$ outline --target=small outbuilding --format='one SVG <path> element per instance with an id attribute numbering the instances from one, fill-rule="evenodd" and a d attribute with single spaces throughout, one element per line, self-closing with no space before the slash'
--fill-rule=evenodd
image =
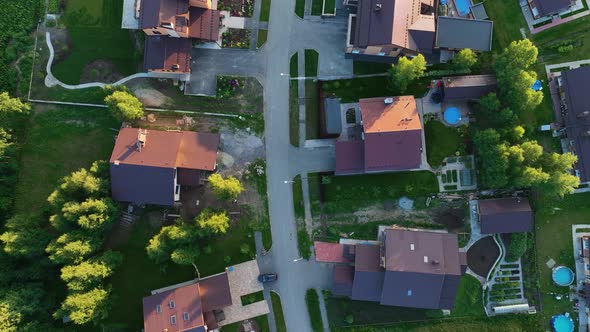
<path id="1" fill-rule="evenodd" d="M 532 231 L 533 219 L 533 215 L 531 207 L 527 198 L 511 197 L 506 198 L 501 198 L 482 200 L 478 200 L 478 206 L 481 231 L 482 234 L 512 233 L 527 232 Z"/>

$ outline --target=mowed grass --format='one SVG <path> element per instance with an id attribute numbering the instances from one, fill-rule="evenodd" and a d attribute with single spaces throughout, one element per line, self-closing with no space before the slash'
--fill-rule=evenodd
<path id="1" fill-rule="evenodd" d="M 304 18 L 305 2 L 305 0 L 296 0 L 295 7 L 295 13 L 298 17 L 303 18 Z"/>
<path id="2" fill-rule="evenodd" d="M 325 93 L 339 97 L 343 103 L 357 102 L 361 98 L 381 97 L 403 95 L 413 95 L 417 97 L 422 97 L 426 93 L 430 81 L 429 78 L 422 78 L 411 82 L 406 91 L 402 92 L 398 91 L 391 86 L 388 76 L 380 76 L 376 77 L 360 78 L 341 80 L 326 81 L 322 82 L 322 88 Z"/>
<path id="3" fill-rule="evenodd" d="M 317 76 L 318 66 L 319 57 L 319 53 L 316 51 L 312 49 L 305 49 L 304 53 L 305 59 L 305 76 L 308 77 L 313 77 Z"/>
<path id="4" fill-rule="evenodd" d="M 294 210 L 295 217 L 299 219 L 303 219 L 305 217 L 305 213 L 303 197 L 302 184 L 302 180 L 300 175 L 298 175 L 293 179 L 294 183 L 292 185 Z"/>
<path id="5" fill-rule="evenodd" d="M 305 115 L 306 131 L 306 139 L 317 139 L 319 136 L 319 98 L 318 83 L 313 80 L 305 80 L 305 109 L 306 117 Z"/>
<path id="6" fill-rule="evenodd" d="M 323 0 L 312 0 L 311 15 L 316 16 L 320 16 L 322 13 Z"/>
<path id="7" fill-rule="evenodd" d="M 309 317 L 311 322 L 312 332 L 323 332 L 323 325 L 321 316 L 320 305 L 318 294 L 315 289 L 308 289 L 305 296 Z"/>
<path id="8" fill-rule="evenodd" d="M 119 124 L 106 109 L 60 107 L 59 109 L 43 111 L 34 115 L 27 133 L 22 152 L 19 180 L 15 195 L 15 206 L 16 212 L 23 212 L 38 211 L 46 204 L 46 200 L 61 178 L 80 168 L 87 168 L 96 160 L 108 160 L 114 143 L 115 131 L 108 128 L 118 128 Z"/>
<path id="9" fill-rule="evenodd" d="M 270 18 L 270 12 L 271 4 L 271 0 L 260 0 L 262 1 L 261 4 L 260 21 L 263 22 L 268 22 Z"/>
<path id="10" fill-rule="evenodd" d="M 461 137 L 456 127 L 448 127 L 439 121 L 432 120 L 425 123 L 424 130 L 425 128 L 426 149 L 428 162 L 432 167 L 436 167 L 440 166 L 446 157 L 453 156 L 458 149 L 461 142 Z"/>
<path id="11" fill-rule="evenodd" d="M 477 279 L 467 274 L 463 276 L 462 275 L 453 310 L 451 311 L 451 315 L 457 317 L 464 317 L 468 316 L 477 317 L 485 317 L 485 312 L 483 306 L 482 293 L 482 289 L 481 285 Z"/>
<path id="12" fill-rule="evenodd" d="M 520 7 L 518 1 L 506 0 L 496 0 L 492 1 L 484 1 L 484 6 L 489 17 L 489 19 L 494 21 L 493 34 L 493 50 L 500 50 L 508 46 L 512 41 L 522 39 L 522 35 L 519 29 L 524 28 L 528 36 L 528 27 L 525 21 Z"/>
<path id="13" fill-rule="evenodd" d="M 539 49 L 539 54 L 547 64 L 552 64 L 587 59 L 590 51 L 590 35 L 588 31 L 590 28 L 590 17 L 586 16 L 575 20 L 546 30 L 533 36 L 533 40 Z M 560 53 L 556 50 L 560 45 L 558 44 L 570 45 L 574 46 L 572 50 L 566 53 Z"/>
<path id="14" fill-rule="evenodd" d="M 84 69 L 87 65 L 97 60 L 103 60 L 112 62 L 120 74 L 126 76 L 137 72 L 139 56 L 135 50 L 128 30 L 121 29 L 121 23 L 123 0 L 68 0 L 66 4 L 64 21 L 70 36 L 71 41 L 70 52 L 63 61 L 54 64 L 52 73 L 59 79 L 68 84 L 78 84 Z"/>
<path id="15" fill-rule="evenodd" d="M 286 332 L 287 330 L 283 311 L 280 296 L 276 293 L 272 291 L 269 293 L 271 294 L 271 298 L 274 316 L 275 318 L 276 328 L 277 332 Z"/>
<path id="16" fill-rule="evenodd" d="M 260 29 L 258 31 L 257 43 L 257 47 L 260 48 L 267 40 L 268 34 L 268 30 Z"/>

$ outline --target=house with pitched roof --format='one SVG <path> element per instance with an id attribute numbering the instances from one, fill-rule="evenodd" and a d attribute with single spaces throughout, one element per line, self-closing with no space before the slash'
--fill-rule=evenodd
<path id="1" fill-rule="evenodd" d="M 497 81 L 495 75 L 470 75 L 466 76 L 462 76 L 442 77 L 442 89 L 445 100 L 449 101 L 454 100 L 475 100 L 480 99 L 488 94 L 497 90 Z"/>
<path id="2" fill-rule="evenodd" d="M 527 198 L 513 197 L 497 198 L 492 199 L 478 200 L 478 212 L 481 230 L 481 234 L 495 234 L 508 233 L 531 232 L 533 225 L 533 214 L 532 209 Z"/>
<path id="3" fill-rule="evenodd" d="M 182 80 L 187 80 L 190 73 L 191 49 L 193 40 L 204 41 L 217 41 L 219 37 L 220 19 L 220 13 L 217 9 L 217 0 L 124 0 L 122 27 L 129 29 L 141 29 L 146 33 L 144 55 L 144 70 L 156 77 L 171 78 Z"/>
<path id="4" fill-rule="evenodd" d="M 459 252 L 457 235 L 446 232 L 392 227 L 379 227 L 379 241 L 359 241 L 344 239 L 339 243 L 314 242 L 316 261 L 333 264 L 332 281 L 332 294 L 340 296 L 346 296 L 353 300 L 377 302 L 383 305 L 430 309 L 445 309 L 449 310 L 453 308 L 461 277 L 466 271 L 466 253 Z"/>
<path id="5" fill-rule="evenodd" d="M 146 130 L 134 128 L 122 128 L 119 133 L 110 160 L 111 193 L 114 200 L 139 204 L 150 204 L 172 206 L 174 202 L 180 200 L 180 186 L 196 186 L 200 184 L 200 180 L 216 169 L 216 160 L 221 136 L 217 134 L 182 131 L 170 131 Z"/>
<path id="6" fill-rule="evenodd" d="M 346 1 L 352 12 L 348 18 L 347 45 L 345 51 L 346 57 L 359 61 L 394 63 L 399 56 L 414 56 L 420 53 L 433 60 L 437 57 L 428 57 L 442 49 L 456 50 L 468 48 L 478 51 L 491 51 L 493 23 L 489 20 L 442 16 L 438 15 L 438 1 L 430 0 L 364 0 L 352 1 Z"/>
<path id="7" fill-rule="evenodd" d="M 359 129 L 362 134 L 355 139 L 347 140 L 341 139 L 336 142 L 336 175 L 343 175 L 418 169 L 422 164 L 424 159 L 423 138 L 423 129 L 422 120 L 418 112 L 416 102 L 413 96 L 399 96 L 395 97 L 384 97 L 361 99 L 359 103 L 361 118 Z"/>
<path id="8" fill-rule="evenodd" d="M 558 14 L 569 9 L 575 2 L 570 0 L 528 0 L 528 5 L 534 18 L 537 19 L 546 16 L 550 16 Z"/>

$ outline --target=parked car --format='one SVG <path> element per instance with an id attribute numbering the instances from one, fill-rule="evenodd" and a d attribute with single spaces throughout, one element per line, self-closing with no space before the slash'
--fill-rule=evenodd
<path id="1" fill-rule="evenodd" d="M 275 273 L 269 273 L 265 274 L 262 274 L 258 276 L 258 281 L 262 283 L 274 282 L 275 281 L 278 279 L 278 275 Z"/>

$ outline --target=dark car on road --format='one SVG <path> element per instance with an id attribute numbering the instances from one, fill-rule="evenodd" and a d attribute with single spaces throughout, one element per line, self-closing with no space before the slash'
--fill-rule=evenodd
<path id="1" fill-rule="evenodd" d="M 266 274 L 262 274 L 258 276 L 258 281 L 262 283 L 266 283 L 275 281 L 278 279 L 278 275 L 275 273 L 270 273 Z"/>

